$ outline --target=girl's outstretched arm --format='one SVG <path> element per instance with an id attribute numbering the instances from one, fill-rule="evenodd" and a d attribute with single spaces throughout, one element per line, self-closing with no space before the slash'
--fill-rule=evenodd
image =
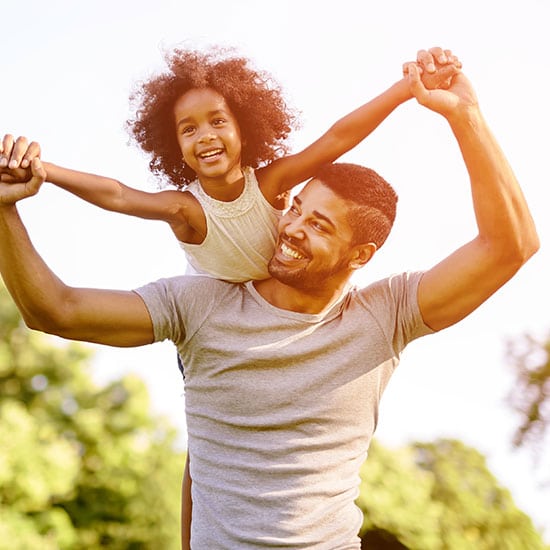
<path id="1" fill-rule="evenodd" d="M 70 169 L 46 162 L 41 162 L 46 174 L 46 181 L 66 190 L 88 202 L 107 210 L 143 218 L 168 222 L 179 240 L 187 242 L 201 241 L 204 231 L 201 225 L 202 212 L 196 200 L 189 194 L 174 190 L 168 190 L 151 193 L 132 188 L 115 179 Z M 33 157 L 40 157 L 40 147 L 37 142 L 28 143 L 25 137 L 15 139 L 8 133 L 0 145 L 0 179 L 10 182 L 17 181 L 26 182 L 30 176 L 29 164 Z"/>
<path id="2" fill-rule="evenodd" d="M 300 152 L 280 159 L 257 171 L 257 176 L 262 192 L 268 201 L 274 204 L 279 195 L 311 177 L 321 165 L 333 162 L 362 141 L 399 105 L 412 98 L 407 80 L 403 78 L 373 99 L 340 119 L 324 134 L 317 140 Z M 459 72 L 459 62 L 450 51 L 432 47 L 429 59 L 436 59 L 439 64 L 424 71 L 423 79 L 427 79 L 429 88 L 435 88 L 446 84 L 455 73 Z M 422 64 L 423 59 L 421 56 L 418 61 Z"/>

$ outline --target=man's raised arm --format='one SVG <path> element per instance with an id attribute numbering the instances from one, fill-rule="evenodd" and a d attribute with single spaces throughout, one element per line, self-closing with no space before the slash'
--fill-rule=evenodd
<path id="1" fill-rule="evenodd" d="M 17 211 L 16 202 L 37 192 L 46 176 L 40 161 L 37 157 L 32 162 L 32 178 L 24 183 L 12 183 L 0 182 L 0 273 L 27 325 L 31 328 L 66 338 L 124 347 L 148 344 L 153 341 L 153 329 L 147 309 L 139 296 L 132 292 L 72 288 L 64 284 L 48 267 L 34 248 Z"/>
<path id="2" fill-rule="evenodd" d="M 477 236 L 427 272 L 422 278 L 418 293 L 419 306 L 425 323 L 433 329 L 438 330 L 456 323 L 474 310 L 512 277 L 525 262 L 538 250 L 539 242 L 535 226 L 522 192 L 514 174 L 505 156 L 481 114 L 475 93 L 468 79 L 461 72 L 455 76 L 448 90 L 428 90 L 422 85 L 417 66 L 410 63 L 408 70 L 411 91 L 419 103 L 445 117 L 449 124 L 459 145 L 470 179 L 472 196 L 478 231 Z"/>

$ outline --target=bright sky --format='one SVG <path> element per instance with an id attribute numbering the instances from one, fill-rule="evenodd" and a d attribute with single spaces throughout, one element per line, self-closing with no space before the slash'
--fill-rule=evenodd
<path id="1" fill-rule="evenodd" d="M 117 178 L 130 185 L 154 192 L 156 184 L 147 171 L 147 160 L 131 146 L 122 125 L 128 116 L 128 95 L 133 84 L 162 66 L 162 49 L 177 46 L 231 45 L 277 78 L 291 104 L 302 112 L 302 128 L 292 136 L 295 150 L 308 144 L 339 117 L 368 100 L 400 78 L 402 62 L 415 59 L 417 49 L 438 45 L 450 48 L 463 60 L 464 70 L 475 85 L 483 111 L 509 159 L 529 201 L 542 239 L 542 248 L 516 278 L 464 322 L 442 333 L 411 344 L 385 396 L 377 436 L 388 445 L 445 437 L 456 437 L 484 452 L 491 470 L 512 493 L 517 503 L 550 536 L 550 492 L 537 486 L 540 479 L 528 454 L 510 450 L 515 420 L 504 400 L 513 383 L 505 358 L 505 339 L 527 332 L 543 337 L 550 332 L 548 271 L 550 255 L 546 242 L 550 232 L 548 179 L 549 75 L 550 41 L 546 30 L 550 17 L 549 0 L 465 0 L 453 6 L 433 0 L 383 2 L 310 0 L 269 2 L 251 0 L 188 2 L 181 0 L 97 0 L 86 2 L 31 0 L 7 3 L 2 9 L 1 50 L 4 58 L 0 108 L 1 133 L 24 135 L 41 142 L 44 160 Z M 443 119 L 412 102 L 402 106 L 365 142 L 345 156 L 345 160 L 371 166 L 393 183 L 401 198 L 393 235 L 360 277 L 366 282 L 403 269 L 429 268 L 475 234 L 467 176 L 450 131 Z M 48 185 L 35 197 L 20 206 L 34 243 L 52 268 L 70 285 L 129 289 L 160 277 L 183 273 L 185 260 L 167 226 L 104 212 Z M 134 371 L 147 380 L 155 410 L 168 415 L 185 439 L 182 390 L 172 344 L 158 344 L 137 350 L 116 350 L 100 346 L 93 370 L 100 381 Z"/>

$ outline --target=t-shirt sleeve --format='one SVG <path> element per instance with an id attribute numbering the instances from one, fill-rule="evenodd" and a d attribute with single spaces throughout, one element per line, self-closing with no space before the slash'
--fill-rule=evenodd
<path id="1" fill-rule="evenodd" d="M 423 274 L 420 270 L 393 275 L 369 286 L 359 292 L 360 299 L 376 319 L 392 344 L 395 351 L 399 355 L 406 345 L 417 338 L 435 332 L 424 323 L 419 309 L 417 296 L 418 286 Z"/>
<path id="2" fill-rule="evenodd" d="M 185 337 L 185 323 L 178 305 L 178 301 L 176 297 L 179 293 L 174 294 L 174 283 L 172 279 L 161 279 L 157 281 L 148 284 L 134 290 L 143 300 L 149 312 L 152 321 L 155 341 L 170 340 L 174 342 L 182 341 Z"/>
<path id="3" fill-rule="evenodd" d="M 183 344 L 192 337 L 211 312 L 227 295 L 236 286 L 209 277 L 195 276 L 178 276 L 180 277 L 165 278 L 138 288 L 134 290 L 143 300 L 149 312 L 152 321 L 155 341 L 171 340 L 177 345 Z"/>

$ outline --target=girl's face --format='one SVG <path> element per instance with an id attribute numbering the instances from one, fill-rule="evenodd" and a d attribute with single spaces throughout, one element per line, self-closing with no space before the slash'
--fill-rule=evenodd
<path id="1" fill-rule="evenodd" d="M 190 90 L 181 96 L 175 103 L 173 109 L 178 142 L 182 153 L 184 162 L 195 172 L 201 181 L 222 179 L 233 180 L 241 177 L 241 139 L 239 126 L 222 95 L 209 88 L 199 88 Z"/>

